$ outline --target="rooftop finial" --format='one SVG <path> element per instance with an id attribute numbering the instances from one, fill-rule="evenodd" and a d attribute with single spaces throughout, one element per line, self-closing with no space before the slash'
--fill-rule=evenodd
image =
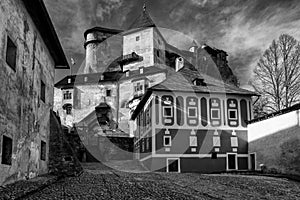
<path id="1" fill-rule="evenodd" d="M 143 10 L 144 11 L 146 11 L 146 1 L 144 1 Z"/>

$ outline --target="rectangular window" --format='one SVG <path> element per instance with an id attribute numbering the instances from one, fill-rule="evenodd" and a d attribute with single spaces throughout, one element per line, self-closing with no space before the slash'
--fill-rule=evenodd
<path id="1" fill-rule="evenodd" d="M 40 95 L 41 100 L 45 103 L 46 88 L 45 84 L 41 79 L 41 89 L 40 94 L 41 96 Z"/>
<path id="2" fill-rule="evenodd" d="M 46 160 L 46 142 L 42 141 L 41 142 L 41 150 L 40 159 L 44 161 Z"/>
<path id="3" fill-rule="evenodd" d="M 216 147 L 220 147 L 221 146 L 220 141 L 220 137 L 213 137 L 213 146 Z"/>
<path id="4" fill-rule="evenodd" d="M 190 136 L 190 146 L 197 146 L 197 137 L 195 136 Z"/>
<path id="5" fill-rule="evenodd" d="M 17 48 L 16 46 L 9 36 L 7 36 L 7 40 L 6 57 L 6 62 L 15 72 L 16 70 L 16 62 Z"/>
<path id="6" fill-rule="evenodd" d="M 67 107 L 66 109 L 66 113 L 67 115 L 71 115 L 72 113 L 72 107 Z"/>
<path id="7" fill-rule="evenodd" d="M 163 117 L 173 117 L 173 113 L 172 108 L 171 106 L 164 106 L 163 109 Z"/>
<path id="8" fill-rule="evenodd" d="M 237 110 L 233 109 L 229 109 L 228 112 L 228 118 L 232 120 L 236 120 L 237 118 Z"/>
<path id="9" fill-rule="evenodd" d="M 136 41 L 139 41 L 140 39 L 140 37 L 138 35 L 136 38 Z"/>
<path id="10" fill-rule="evenodd" d="M 238 138 L 236 137 L 231 137 L 231 147 L 238 147 Z"/>
<path id="11" fill-rule="evenodd" d="M 72 93 L 71 93 L 68 91 L 66 91 L 63 96 L 64 99 L 72 99 Z"/>
<path id="12" fill-rule="evenodd" d="M 211 119 L 220 119 L 220 109 L 211 109 Z"/>
<path id="13" fill-rule="evenodd" d="M 12 142 L 13 142 L 11 138 L 8 137 L 3 135 L 2 146 L 2 162 L 1 162 L 2 164 L 11 165 L 12 163 Z"/>
<path id="14" fill-rule="evenodd" d="M 188 110 L 188 117 L 197 117 L 197 108 L 193 107 L 189 107 Z"/>
<path id="15" fill-rule="evenodd" d="M 109 97 L 111 96 L 111 90 L 107 89 L 109 90 L 106 90 L 106 96 Z"/>
<path id="16" fill-rule="evenodd" d="M 171 136 L 164 136 L 164 146 L 171 146 Z"/>

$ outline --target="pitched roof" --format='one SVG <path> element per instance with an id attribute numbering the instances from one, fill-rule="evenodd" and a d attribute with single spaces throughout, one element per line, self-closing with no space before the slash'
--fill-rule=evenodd
<path id="1" fill-rule="evenodd" d="M 143 28 L 150 27 L 156 27 L 156 26 L 150 16 L 146 9 L 145 5 L 141 14 L 140 14 L 138 18 L 136 18 L 134 22 L 130 25 L 128 29 L 130 30 L 131 29 Z"/>
<path id="2" fill-rule="evenodd" d="M 22 0 L 28 13 L 39 31 L 39 32 L 53 59 L 55 63 L 55 68 L 60 69 L 68 69 L 70 68 L 62 47 L 57 35 L 54 27 L 51 21 L 51 19 L 48 13 L 44 3 L 43 0 Z"/>
<path id="3" fill-rule="evenodd" d="M 113 72 L 95 73 L 85 74 L 73 75 L 69 75 L 65 77 L 54 85 L 55 87 L 60 88 L 71 88 L 75 85 L 74 84 L 78 85 L 79 84 L 88 84 L 102 82 L 112 81 L 116 81 L 120 79 L 123 75 L 124 73 L 120 71 L 111 71 Z M 103 80 L 101 80 L 101 75 L 104 75 Z M 71 79 L 71 81 L 69 84 L 68 80 Z M 87 79 L 85 82 L 85 77 L 87 77 Z"/>
<path id="4" fill-rule="evenodd" d="M 130 119 L 135 119 L 140 111 L 151 95 L 153 91 L 181 92 L 198 93 L 206 93 L 229 94 L 234 94 L 252 96 L 259 96 L 254 92 L 240 88 L 233 85 L 224 83 L 222 80 L 219 80 L 204 74 L 200 74 L 196 69 L 184 67 L 177 72 L 172 71 L 167 79 L 162 82 L 147 89 L 147 90 L 142 99 L 137 106 L 132 115 Z M 195 78 L 204 80 L 205 84 L 197 86 L 192 83 Z"/>
<path id="5" fill-rule="evenodd" d="M 219 80 L 205 74 L 201 74 L 196 70 L 185 67 L 177 72 L 173 72 L 166 80 L 152 87 L 151 86 L 151 90 L 156 91 L 177 91 L 184 92 L 207 93 L 212 93 L 231 94 L 248 95 L 253 96 L 257 95 L 256 93 L 245 89 L 239 88 L 233 85 L 224 83 L 222 80 Z M 204 79 L 206 85 L 198 86 L 194 85 L 192 82 L 195 78 Z"/>

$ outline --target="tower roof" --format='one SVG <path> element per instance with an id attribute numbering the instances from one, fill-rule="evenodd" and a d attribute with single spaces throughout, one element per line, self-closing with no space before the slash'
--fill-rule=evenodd
<path id="1" fill-rule="evenodd" d="M 141 13 L 129 27 L 128 29 L 133 29 L 149 27 L 154 27 L 156 26 L 150 16 L 146 9 L 146 5 L 144 4 L 142 13 Z"/>

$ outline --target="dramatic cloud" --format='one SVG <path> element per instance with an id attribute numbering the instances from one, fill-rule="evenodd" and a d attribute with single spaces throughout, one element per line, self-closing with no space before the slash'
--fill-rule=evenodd
<path id="1" fill-rule="evenodd" d="M 263 51 L 269 46 L 274 39 L 278 39 L 279 35 L 283 33 L 290 34 L 300 41 L 300 2 L 297 0 L 270 0 L 266 1 L 258 0 L 152 0 L 147 2 L 147 9 L 157 26 L 165 28 L 163 32 L 169 41 L 181 48 L 188 48 L 194 38 L 199 44 L 206 43 L 211 46 L 222 49 L 228 52 L 229 56 L 229 65 L 240 80 L 242 85 L 246 85 L 251 76 L 251 73 Z M 80 64 L 84 58 L 83 33 L 85 30 L 94 26 L 99 26 L 122 29 L 126 29 L 139 14 L 142 11 L 143 1 L 133 0 L 91 0 L 87 1 L 81 0 L 46 0 L 46 5 L 53 20 L 61 41 L 68 57 L 75 57 Z M 175 31 L 166 30 L 171 29 Z"/>

